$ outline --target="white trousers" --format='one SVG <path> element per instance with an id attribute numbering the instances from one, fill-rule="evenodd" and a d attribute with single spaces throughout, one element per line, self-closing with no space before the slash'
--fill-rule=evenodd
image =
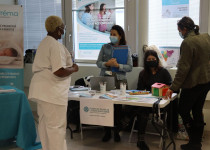
<path id="1" fill-rule="evenodd" d="M 66 118 L 67 106 L 63 105 L 58 105 L 45 102 L 38 100 L 37 101 L 37 108 L 39 119 L 39 121 L 38 130 L 42 146 L 42 150 L 67 150 L 66 139 Z"/>

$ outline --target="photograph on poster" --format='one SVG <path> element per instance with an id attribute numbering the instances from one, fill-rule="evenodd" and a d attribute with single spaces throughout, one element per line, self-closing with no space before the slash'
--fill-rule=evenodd
<path id="1" fill-rule="evenodd" d="M 18 46 L 19 45 L 14 42 L 16 41 L 2 40 L 0 38 L 0 68 L 21 68 L 22 66 L 22 61 L 23 57 L 22 59 L 23 54 L 22 49 Z"/>
<path id="2" fill-rule="evenodd" d="M 99 1 L 94 1 L 96 2 L 86 4 L 86 5 L 79 8 L 78 17 L 79 19 L 82 23 L 84 25 L 88 28 L 89 28 L 102 32 L 106 33 L 110 33 L 110 30 L 113 25 L 116 24 L 115 13 L 114 9 L 113 9 L 115 5 L 115 1 L 114 0 L 110 0 L 106 1 L 98 0 Z"/>

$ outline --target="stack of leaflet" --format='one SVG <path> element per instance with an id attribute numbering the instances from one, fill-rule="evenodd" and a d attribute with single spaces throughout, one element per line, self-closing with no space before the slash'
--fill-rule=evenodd
<path id="1" fill-rule="evenodd" d="M 0 88 L 0 93 L 5 93 L 16 92 L 16 90 L 14 89 L 6 89 Z"/>
<path id="2" fill-rule="evenodd" d="M 89 93 L 81 93 L 80 92 L 79 97 L 83 97 L 90 98 L 93 96 Z"/>
<path id="3" fill-rule="evenodd" d="M 107 93 L 105 94 L 100 96 L 99 98 L 104 99 L 112 99 L 117 98 L 117 96 L 111 93 Z"/>
<path id="4" fill-rule="evenodd" d="M 130 95 L 141 95 L 150 94 L 150 91 L 140 90 L 127 90 L 126 93 L 128 93 Z"/>
<path id="5" fill-rule="evenodd" d="M 69 88 L 71 89 L 69 90 L 74 91 L 88 91 L 89 88 L 88 87 L 80 86 L 74 86 Z"/>

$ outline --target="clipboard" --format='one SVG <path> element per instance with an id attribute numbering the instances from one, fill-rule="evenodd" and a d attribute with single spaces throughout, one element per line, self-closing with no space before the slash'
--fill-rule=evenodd
<path id="1" fill-rule="evenodd" d="M 116 58 L 118 64 L 127 64 L 128 54 L 128 46 L 126 45 L 122 45 L 114 47 L 113 48 L 113 56 L 111 57 Z M 119 72 L 119 69 L 115 67 L 112 67 L 112 72 Z"/>

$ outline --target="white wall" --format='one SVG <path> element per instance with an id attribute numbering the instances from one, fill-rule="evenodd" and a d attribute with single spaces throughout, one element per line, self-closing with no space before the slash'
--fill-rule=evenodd
<path id="1" fill-rule="evenodd" d="M 0 0 L 0 4 L 5 4 L 14 5 L 15 4 L 15 0 Z"/>
<path id="2" fill-rule="evenodd" d="M 95 76 L 99 76 L 100 69 L 94 64 L 90 65 L 91 64 L 78 64 L 79 66 L 79 71 L 75 73 L 72 74 L 71 79 L 71 85 L 74 85 L 75 81 L 80 78 L 91 75 Z M 128 73 L 127 76 L 129 85 L 129 89 L 136 89 L 137 85 L 138 77 L 139 73 L 142 69 L 142 67 L 134 67 L 132 72 Z M 32 76 L 33 76 L 32 71 L 32 64 L 25 64 L 24 69 L 24 84 L 26 95 L 27 93 L 27 88 L 29 87 Z M 173 74 L 175 73 L 172 73 L 173 77 L 174 76 Z"/>
<path id="3" fill-rule="evenodd" d="M 208 32 L 210 35 L 210 19 L 208 19 Z M 208 18 L 210 18 L 210 1 L 209 3 L 209 11 L 208 15 L 209 13 Z"/>

